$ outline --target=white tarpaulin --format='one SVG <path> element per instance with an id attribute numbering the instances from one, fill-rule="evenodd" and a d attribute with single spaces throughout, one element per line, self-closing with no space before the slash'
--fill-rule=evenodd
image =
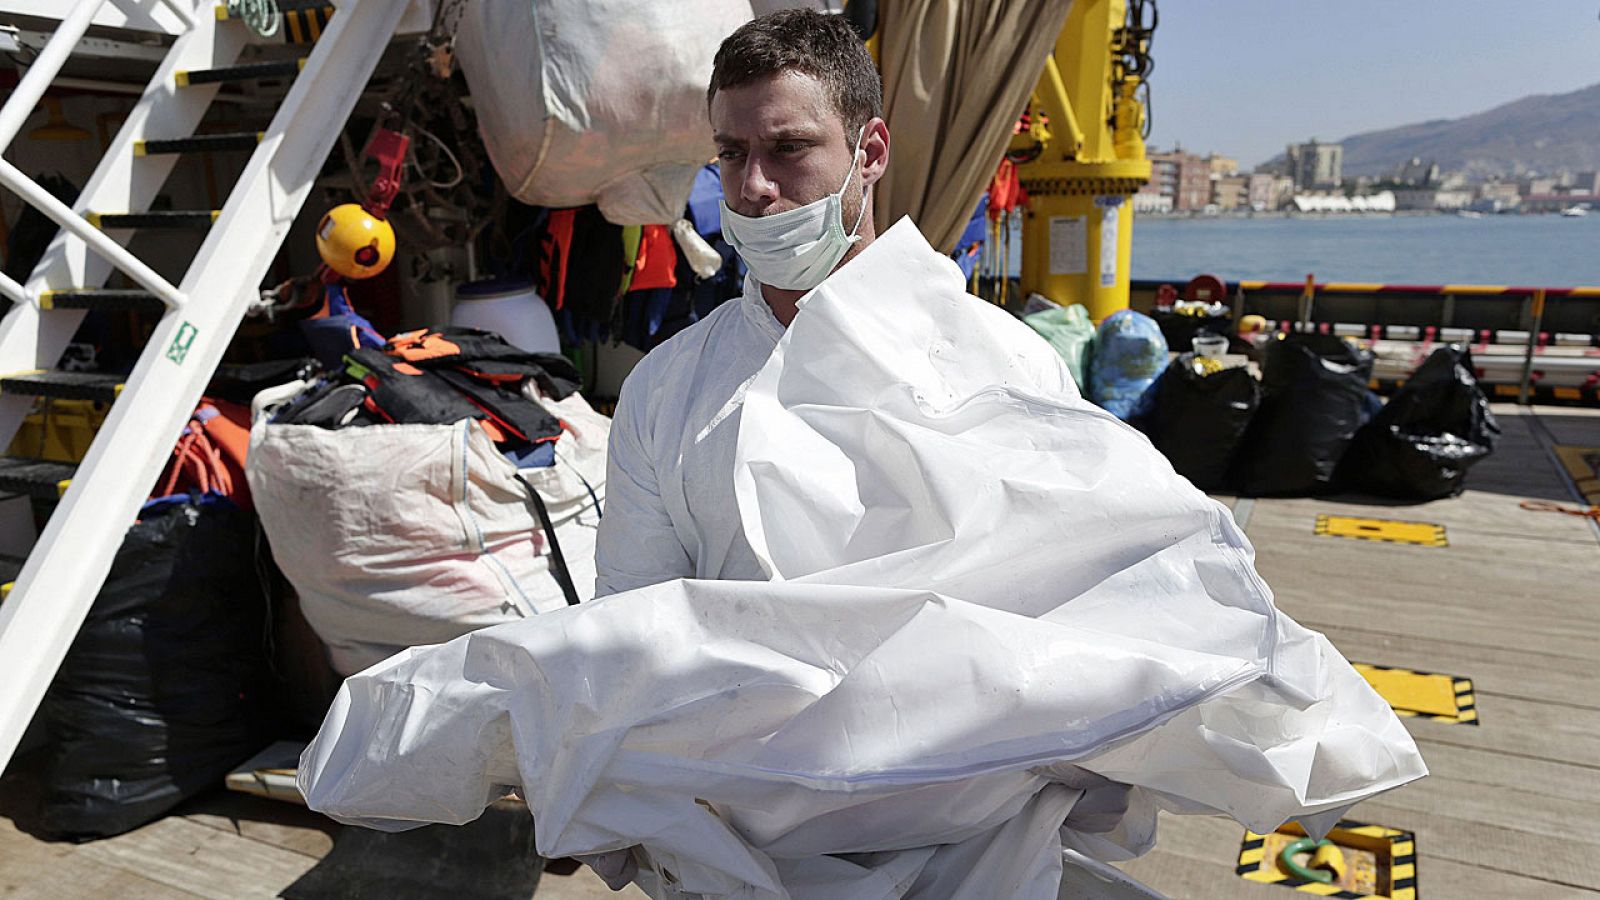
<path id="1" fill-rule="evenodd" d="M 567 599 L 550 571 L 550 550 L 513 465 L 470 419 L 450 425 L 395 424 L 331 430 L 311 425 L 269 424 L 264 417 L 254 426 L 246 473 L 275 558 L 296 590 L 303 615 L 327 647 L 333 668 L 343 674 L 355 673 L 409 646 L 442 642 L 470 631 L 564 607 Z M 592 596 L 598 494 L 603 496 L 608 419 L 592 410 L 580 394 L 546 405 L 568 427 L 557 443 L 557 464 L 520 473 L 544 500 L 581 600 Z"/>
<path id="2" fill-rule="evenodd" d="M 470 820 L 507 785 L 519 785 L 537 822 L 539 852 L 560 857 L 639 846 L 643 886 L 656 897 L 819 898 L 1055 898 L 1066 849 L 1107 860 L 1143 852 L 1153 841 L 1156 809 L 1227 814 L 1260 832 L 1297 817 L 1317 831 L 1355 801 L 1426 774 L 1414 744 L 1391 711 L 1325 640 L 1278 613 L 1252 565 L 1252 549 L 1225 509 L 1190 486 L 1141 435 L 1074 395 L 1040 385 L 1071 383 L 1063 373 L 1031 373 L 1007 347 L 1038 339 L 1026 326 L 964 294 L 961 273 L 904 220 L 813 292 L 746 393 L 734 482 L 746 533 L 772 582 L 671 581 L 401 654 L 347 681 L 299 772 L 311 808 L 381 827 Z"/>

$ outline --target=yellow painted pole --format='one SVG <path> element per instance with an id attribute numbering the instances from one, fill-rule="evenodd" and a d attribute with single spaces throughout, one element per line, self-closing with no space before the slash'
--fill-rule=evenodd
<path id="1" fill-rule="evenodd" d="M 1019 176 L 1030 197 L 1023 228 L 1022 287 L 1064 304 L 1083 303 L 1096 322 L 1128 305 L 1132 238 L 1132 195 L 1150 176 L 1140 133 L 1144 112 L 1134 97 L 1139 81 L 1132 76 L 1113 86 L 1114 39 L 1126 16 L 1126 0 L 1079 0 L 1072 8 L 1036 91 L 1042 111 L 1061 126 L 1054 132 L 1071 138 L 1052 140 L 1033 161 L 1019 165 Z"/>

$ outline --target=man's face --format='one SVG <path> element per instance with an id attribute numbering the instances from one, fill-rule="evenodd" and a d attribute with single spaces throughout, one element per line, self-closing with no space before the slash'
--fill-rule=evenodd
<path id="1" fill-rule="evenodd" d="M 718 151 L 725 202 L 736 213 L 753 217 L 769 215 L 809 204 L 839 190 L 856 167 L 855 135 L 846 136 L 844 123 L 834 110 L 822 83 L 807 74 L 788 72 L 758 82 L 717 91 L 710 106 L 710 118 Z M 854 222 L 863 202 L 859 179 L 852 178 L 855 188 L 845 190 L 841 212 L 846 223 Z"/>

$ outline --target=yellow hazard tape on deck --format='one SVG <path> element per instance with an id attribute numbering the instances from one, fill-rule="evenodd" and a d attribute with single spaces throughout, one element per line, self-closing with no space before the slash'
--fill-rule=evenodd
<path id="1" fill-rule="evenodd" d="M 1448 543 L 1444 526 L 1431 523 L 1320 515 L 1316 519 L 1315 534 L 1347 538 L 1435 547 L 1447 547 Z"/>
<path id="2" fill-rule="evenodd" d="M 1332 883 L 1306 881 L 1287 872 L 1279 865 L 1279 855 L 1287 844 L 1306 835 L 1296 823 L 1289 823 L 1271 834 L 1260 834 L 1247 830 L 1241 844 L 1235 873 L 1241 878 L 1260 883 L 1291 887 L 1303 893 L 1352 900 L 1373 897 L 1385 897 L 1394 900 L 1417 900 L 1415 843 L 1413 833 L 1343 819 L 1328 835 L 1328 839 L 1341 848 L 1349 865 L 1345 874 Z"/>
<path id="3" fill-rule="evenodd" d="M 1359 663 L 1351 664 L 1400 716 L 1421 718 L 1453 724 L 1479 725 L 1472 679 L 1459 676 Z"/>

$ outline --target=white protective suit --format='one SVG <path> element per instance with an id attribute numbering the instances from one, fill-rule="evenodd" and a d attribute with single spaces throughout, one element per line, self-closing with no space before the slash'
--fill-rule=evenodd
<path id="1" fill-rule="evenodd" d="M 538 824 L 538 851 L 556 857 L 641 846 L 641 883 L 654 897 L 821 898 L 1053 898 L 1064 888 L 1063 850 L 1108 860 L 1140 853 L 1154 841 L 1155 810 L 1227 814 L 1260 832 L 1297 817 L 1316 833 L 1356 801 L 1426 774 L 1414 743 L 1390 710 L 1325 640 L 1278 613 L 1229 512 L 1187 484 L 1139 433 L 1077 397 L 1058 357 L 1026 326 L 966 295 L 959 271 L 902 221 L 815 290 L 744 389 L 752 347 L 736 340 L 752 310 L 732 304 L 676 341 L 735 350 L 727 364 L 677 348 L 644 367 L 665 410 L 638 407 L 613 425 L 655 477 L 614 467 L 607 487 L 656 494 L 665 508 L 636 532 L 642 552 L 659 553 L 680 531 L 737 505 L 745 548 L 770 581 L 673 580 L 398 655 L 348 680 L 301 764 L 300 784 L 311 808 L 383 828 L 470 820 L 507 785 L 520 785 Z M 738 542 L 727 524 L 714 540 L 663 554 L 680 572 L 735 573 Z M 730 490 L 694 453 L 738 412 Z M 645 576 L 608 560 L 601 581 Z"/>

